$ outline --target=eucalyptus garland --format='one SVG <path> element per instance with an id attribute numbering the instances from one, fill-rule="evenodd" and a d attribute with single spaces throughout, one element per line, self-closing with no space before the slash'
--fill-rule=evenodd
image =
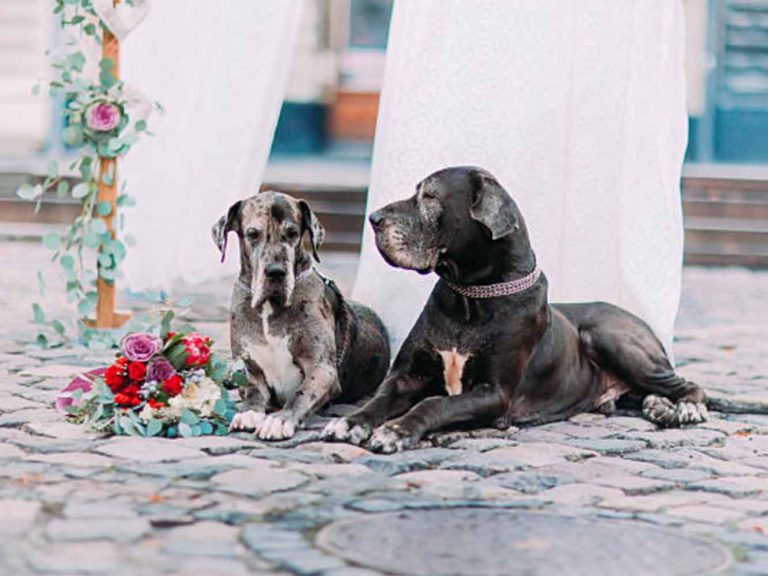
<path id="1" fill-rule="evenodd" d="M 43 238 L 44 245 L 52 251 L 52 261 L 59 264 L 66 282 L 67 300 L 76 306 L 78 334 L 85 343 L 104 339 L 104 335 L 88 327 L 84 320 L 94 312 L 97 301 L 96 278 L 112 283 L 117 278 L 119 266 L 126 256 L 126 244 L 117 237 L 112 238 L 104 219 L 111 217 L 114 230 L 121 231 L 124 219 L 112 213 L 111 203 L 97 200 L 100 177 L 107 186 L 115 184 L 114 168 L 100 174 L 100 158 L 114 158 L 126 154 L 147 130 L 147 117 L 158 105 L 149 102 L 138 92 L 129 88 L 113 74 L 115 62 L 108 58 L 99 58 L 97 69 L 89 65 L 87 53 L 99 50 L 107 27 L 98 17 L 91 0 L 55 0 L 54 12 L 59 26 L 70 38 L 61 49 L 49 52 L 54 76 L 47 86 L 50 98 L 63 103 L 63 141 L 74 153 L 74 159 L 70 159 L 66 171 L 53 159 L 48 163 L 46 176 L 38 183 L 26 182 L 17 191 L 18 197 L 36 202 L 38 211 L 46 193 L 77 200 L 81 205 L 81 212 L 62 234 L 50 233 Z M 36 340 L 43 347 L 61 345 L 69 338 L 64 323 L 58 320 L 47 320 L 41 307 L 35 302 L 33 309 L 35 323 L 49 329 L 39 333 Z M 125 182 L 121 180 L 115 204 L 119 207 L 131 206 L 133 202 L 125 192 Z M 44 285 L 42 274 L 38 272 L 42 292 Z M 39 93 L 42 88 L 39 84 L 32 92 Z"/>

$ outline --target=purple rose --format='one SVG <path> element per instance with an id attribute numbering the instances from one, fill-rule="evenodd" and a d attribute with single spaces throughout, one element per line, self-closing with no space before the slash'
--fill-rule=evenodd
<path id="1" fill-rule="evenodd" d="M 98 102 L 91 105 L 86 111 L 86 124 L 89 129 L 98 132 L 109 132 L 115 129 L 118 125 L 122 115 L 119 107 L 115 104 L 104 102 Z"/>
<path id="2" fill-rule="evenodd" d="M 153 360 L 149 363 L 146 380 L 151 381 L 162 382 L 174 375 L 176 372 L 172 364 L 167 359 L 160 357 Z"/>
<path id="3" fill-rule="evenodd" d="M 163 344 L 160 338 L 148 333 L 141 332 L 128 334 L 122 339 L 121 348 L 124 355 L 129 361 L 143 362 L 147 361 L 161 350 Z"/>

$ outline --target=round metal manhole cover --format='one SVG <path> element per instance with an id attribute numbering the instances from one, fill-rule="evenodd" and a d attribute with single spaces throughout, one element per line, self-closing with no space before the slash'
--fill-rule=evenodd
<path id="1" fill-rule="evenodd" d="M 622 576 L 670 576 L 720 574 L 730 563 L 731 557 L 723 546 L 710 541 L 663 529 L 621 521 L 573 518 L 541 513 L 500 510 L 456 508 L 380 514 L 345 519 L 327 526 L 318 534 L 317 543 L 323 549 L 356 564 L 393 574 L 422 576 L 496 575 L 513 576 L 613 575 Z"/>

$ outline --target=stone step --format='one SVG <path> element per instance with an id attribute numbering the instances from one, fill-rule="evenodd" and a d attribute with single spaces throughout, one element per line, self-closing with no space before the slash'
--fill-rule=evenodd
<path id="1" fill-rule="evenodd" d="M 768 242 L 768 173 L 742 167 L 687 167 L 682 183 L 685 220 L 686 263 L 707 265 L 737 265 L 755 267 L 768 267 L 768 256 L 764 253 Z M 308 201 L 327 229 L 325 249 L 352 252 L 359 250 L 364 224 L 368 177 L 364 164 L 356 163 L 350 170 L 342 163 L 309 162 L 302 170 L 292 169 L 292 163 L 287 161 L 270 164 L 263 189 L 274 189 Z M 25 178 L 19 173 L 0 174 L 0 238 L 30 240 L 43 235 L 47 229 L 42 225 L 56 225 L 72 221 L 79 212 L 79 205 L 71 200 L 46 196 L 39 212 L 35 213 L 34 204 L 15 197 L 15 187 Z"/>

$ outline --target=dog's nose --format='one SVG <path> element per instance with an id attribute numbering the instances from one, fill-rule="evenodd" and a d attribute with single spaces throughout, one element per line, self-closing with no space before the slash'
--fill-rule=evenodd
<path id="1" fill-rule="evenodd" d="M 270 263 L 265 268 L 265 276 L 272 280 L 279 280 L 285 277 L 287 272 L 285 265 L 280 263 Z"/>
<path id="2" fill-rule="evenodd" d="M 381 210 L 377 210 L 369 215 L 369 221 L 374 229 L 379 229 L 384 221 L 385 217 Z"/>

